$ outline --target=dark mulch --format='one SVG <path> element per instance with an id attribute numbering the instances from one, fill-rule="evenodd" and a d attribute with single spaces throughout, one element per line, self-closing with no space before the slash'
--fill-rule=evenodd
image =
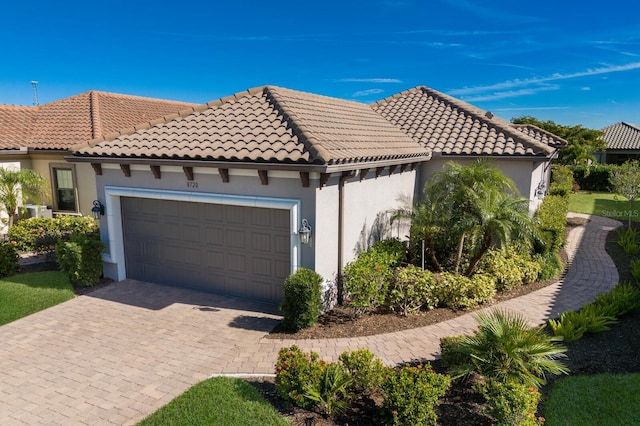
<path id="1" fill-rule="evenodd" d="M 568 353 L 567 364 L 573 374 L 587 374 L 640 372 L 640 358 L 637 354 L 640 343 L 640 311 L 620 319 L 610 331 L 586 336 L 577 341 L 567 343 Z M 405 319 L 392 314 L 375 313 L 354 321 L 345 309 L 339 309 L 336 313 L 325 315 L 321 324 L 309 331 L 293 334 L 273 333 L 272 338 L 298 338 L 343 337 L 358 336 L 388 332 L 427 325 L 464 313 L 442 310 Z M 272 377 L 251 381 L 269 401 L 295 425 L 382 425 L 377 409 L 380 405 L 381 398 L 357 400 L 353 409 L 337 420 L 328 419 L 317 413 L 292 407 L 277 395 Z M 483 415 L 484 401 L 481 395 L 474 393 L 469 384 L 454 382 L 437 409 L 438 425 L 475 426 L 483 426 L 492 424 L 491 419 Z M 618 234 L 611 232 L 608 238 L 607 251 L 618 267 L 621 281 L 632 281 L 629 264 L 630 259 L 615 242 Z M 549 283 L 538 285 L 526 286 L 504 295 L 499 300 L 504 300 L 533 291 Z M 543 400 L 540 406 L 543 414 L 544 398 L 545 394 L 556 377 L 551 377 L 548 386 L 542 389 Z M 437 359 L 431 363 L 437 372 L 446 372 Z M 570 226 L 581 226 L 585 221 L 571 221 Z"/>

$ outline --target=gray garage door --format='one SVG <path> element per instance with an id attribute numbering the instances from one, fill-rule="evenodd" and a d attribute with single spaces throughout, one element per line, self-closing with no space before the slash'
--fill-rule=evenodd
<path id="1" fill-rule="evenodd" d="M 140 280 L 230 294 L 278 303 L 282 300 L 282 283 L 290 272 L 290 228 L 288 210 L 223 205 L 124 197 L 121 201 L 124 233 L 127 277 Z"/>

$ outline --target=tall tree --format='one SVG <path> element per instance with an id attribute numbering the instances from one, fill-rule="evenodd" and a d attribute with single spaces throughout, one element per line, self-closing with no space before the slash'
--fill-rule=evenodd
<path id="1" fill-rule="evenodd" d="M 602 131 L 586 128 L 580 125 L 568 126 L 570 125 L 561 125 L 550 120 L 542 121 L 530 116 L 512 117 L 512 123 L 517 124 L 532 124 L 558 136 L 568 141 L 568 146 L 559 151 L 558 160 L 559 164 L 572 165 L 587 165 L 596 160 L 595 159 L 594 153 L 603 152 L 606 148 L 606 143 L 602 138 Z"/>
<path id="2" fill-rule="evenodd" d="M 12 227 L 17 211 L 18 203 L 21 199 L 29 199 L 38 200 L 43 193 L 46 186 L 46 181 L 41 175 L 34 171 L 29 169 L 24 169 L 16 170 L 0 168 L 0 206 L 4 207 L 9 217 L 8 227 Z"/>
<path id="3" fill-rule="evenodd" d="M 633 208 L 634 201 L 640 197 L 640 166 L 638 162 L 634 160 L 628 161 L 621 165 L 616 167 L 612 170 L 611 175 L 609 180 L 615 193 L 625 198 L 629 201 L 628 221 L 628 227 L 631 227 Z"/>

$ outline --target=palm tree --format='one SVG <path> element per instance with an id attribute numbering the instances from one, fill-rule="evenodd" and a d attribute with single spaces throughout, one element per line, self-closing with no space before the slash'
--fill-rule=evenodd
<path id="1" fill-rule="evenodd" d="M 14 224 L 14 219 L 17 213 L 18 202 L 22 199 L 31 199 L 38 200 L 43 193 L 46 186 L 46 181 L 40 174 L 32 170 L 28 169 L 13 170 L 0 167 L 0 206 L 4 207 L 9 217 L 8 226 L 10 227 Z"/>
<path id="2" fill-rule="evenodd" d="M 466 165 L 449 162 L 443 171 L 433 175 L 425 188 L 423 198 L 414 209 L 412 216 L 412 231 L 426 242 L 433 262 L 437 270 L 441 269 L 434 245 L 434 237 L 437 232 L 446 232 L 451 242 L 451 246 L 456 245 L 453 268 L 457 273 L 466 254 L 470 259 L 464 275 L 471 275 L 480 260 L 492 246 L 503 246 L 515 238 L 536 239 L 535 227 L 528 213 L 528 200 L 519 197 L 516 185 L 495 166 L 485 161 L 479 161 Z"/>

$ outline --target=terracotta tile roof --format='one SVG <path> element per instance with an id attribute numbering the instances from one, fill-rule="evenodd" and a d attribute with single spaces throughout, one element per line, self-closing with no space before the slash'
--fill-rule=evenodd
<path id="1" fill-rule="evenodd" d="M 567 146 L 567 141 L 554 134 L 534 125 L 530 124 L 510 124 L 518 130 L 537 140 L 538 141 L 550 146 L 557 148 L 562 148 Z"/>
<path id="2" fill-rule="evenodd" d="M 18 149 L 26 146 L 26 140 L 35 119 L 36 109 L 32 107 L 22 106 L 0 105 L 0 149 Z"/>
<path id="3" fill-rule="evenodd" d="M 151 122 L 141 128 L 124 130 L 119 134 L 108 135 L 76 149 L 74 156 L 93 156 L 228 161 L 321 164 L 325 165 L 396 159 L 428 159 L 429 152 L 365 104 L 271 86 L 264 86 L 186 110 L 177 115 Z"/>
<path id="4" fill-rule="evenodd" d="M 602 139 L 606 141 L 607 145 L 607 149 L 614 149 L 621 150 L 625 149 L 630 150 L 636 150 L 640 149 L 640 127 L 634 124 L 623 122 L 618 122 L 602 129 L 603 133 Z"/>
<path id="5" fill-rule="evenodd" d="M 16 149 L 23 147 L 38 149 L 67 149 L 84 141 L 99 137 L 109 133 L 176 112 L 194 104 L 95 91 L 91 91 L 36 107 L 20 107 L 8 105 L 0 105 L 0 149 Z"/>
<path id="6" fill-rule="evenodd" d="M 434 152 L 451 155 L 512 156 L 551 156 L 555 150 L 554 146 L 547 143 L 542 139 L 538 140 L 520 129 L 514 128 L 512 124 L 467 103 L 429 88 L 419 86 L 375 103 L 372 108 L 416 140 Z"/>

